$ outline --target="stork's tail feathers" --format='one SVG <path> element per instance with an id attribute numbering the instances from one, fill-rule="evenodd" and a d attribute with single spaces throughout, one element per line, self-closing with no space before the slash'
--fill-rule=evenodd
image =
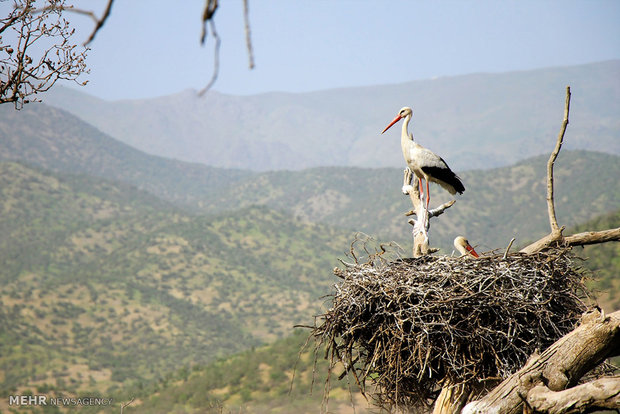
<path id="1" fill-rule="evenodd" d="M 422 169 L 424 173 L 428 174 L 431 180 L 432 181 L 438 184 L 452 195 L 455 195 L 456 193 L 461 194 L 466 190 L 460 178 L 452 171 L 447 167 L 423 167 Z"/>

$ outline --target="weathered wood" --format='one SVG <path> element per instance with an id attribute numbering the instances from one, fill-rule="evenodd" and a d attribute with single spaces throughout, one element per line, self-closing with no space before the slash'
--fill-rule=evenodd
<path id="1" fill-rule="evenodd" d="M 564 237 L 564 245 L 569 246 L 575 246 L 604 243 L 611 241 L 620 241 L 620 226 L 619 228 L 611 229 L 600 231 L 596 231 L 584 232 Z"/>
<path id="2" fill-rule="evenodd" d="M 557 414 L 565 414 L 591 412 L 595 410 L 610 409 L 620 409 L 620 377 L 608 377 L 599 379 L 561 391 L 554 391 L 543 385 L 539 385 L 530 390 L 527 396 L 527 403 L 536 413 Z"/>
<path id="3" fill-rule="evenodd" d="M 564 116 L 560 132 L 557 139 L 555 148 L 551 154 L 547 164 L 547 203 L 549 220 L 550 220 L 551 233 L 556 235 L 561 234 L 561 230 L 558 224 L 555 212 L 554 201 L 553 171 L 553 167 L 561 148 L 564 136 L 569 120 L 570 98 L 571 97 L 570 86 L 567 86 L 566 91 L 566 96 Z"/>
<path id="4" fill-rule="evenodd" d="M 428 231 L 430 227 L 430 219 L 440 215 L 454 204 L 457 200 L 452 200 L 443 204 L 436 208 L 427 211 L 424 204 L 421 199 L 421 195 L 416 181 L 412 184 L 412 180 L 415 180 L 415 176 L 409 168 L 404 169 L 404 177 L 402 190 L 404 194 L 409 194 L 414 209 L 404 214 L 407 216 L 416 215 L 416 220 L 411 219 L 407 221 L 413 226 L 413 257 L 420 257 L 432 253 L 438 249 L 429 248 L 429 242 Z"/>
<path id="5" fill-rule="evenodd" d="M 467 402 L 470 394 L 469 387 L 463 384 L 456 385 L 444 384 L 438 397 L 435 401 L 432 414 L 447 414 L 460 413 Z"/>
<path id="6" fill-rule="evenodd" d="M 553 391 L 561 391 L 568 387 L 573 387 L 583 375 L 607 358 L 620 354 L 620 311 L 614 312 L 606 317 L 600 312 L 596 310 L 585 313 L 582 317 L 581 324 L 574 330 L 560 339 L 541 354 L 530 359 L 523 368 L 505 380 L 482 399 L 467 404 L 463 410 L 462 414 L 481 414 L 485 413 L 506 414 L 517 414 L 523 412 L 523 401 L 527 399 L 529 393 L 536 385 L 545 384 L 547 388 Z"/>
<path id="7" fill-rule="evenodd" d="M 620 228 L 616 228 L 599 231 L 584 232 L 568 236 L 563 236 L 560 234 L 550 234 L 535 242 L 520 250 L 522 253 L 531 254 L 553 246 L 565 247 L 586 245 L 603 243 L 611 241 L 620 241 Z"/>

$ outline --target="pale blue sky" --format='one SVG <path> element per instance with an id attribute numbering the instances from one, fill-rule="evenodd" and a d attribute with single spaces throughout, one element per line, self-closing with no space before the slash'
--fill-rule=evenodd
<path id="1" fill-rule="evenodd" d="M 218 31 L 222 39 L 220 75 L 213 89 L 224 93 L 244 95 L 273 91 L 302 92 L 341 87 L 384 84 L 479 72 L 499 72 L 578 64 L 620 58 L 620 1 L 584 0 L 453 1 L 301 0 L 249 0 L 251 26 L 256 68 L 249 71 L 244 40 L 242 0 L 222 0 L 215 17 Z M 200 89 L 208 82 L 212 72 L 213 43 L 200 48 L 201 15 L 205 0 L 185 0 L 178 2 L 159 0 L 116 0 L 110 18 L 93 43 L 89 53 L 90 83 L 83 91 L 105 99 L 135 99 L 172 94 L 189 88 Z M 92 26 L 90 21 L 74 17 L 85 37 Z M 95 10 L 103 11 L 104 0 L 86 2 Z"/>

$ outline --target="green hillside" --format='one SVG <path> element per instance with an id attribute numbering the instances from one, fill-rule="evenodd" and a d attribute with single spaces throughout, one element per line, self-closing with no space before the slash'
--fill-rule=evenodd
<path id="1" fill-rule="evenodd" d="M 37 388 L 75 392 L 82 390 L 114 390 L 119 387 L 147 383 L 181 367 L 207 362 L 289 334 L 295 323 L 308 323 L 321 306 L 320 298 L 333 282 L 331 270 L 352 236 L 318 225 L 302 224 L 285 215 L 259 206 L 216 217 L 193 217 L 129 186 L 84 177 L 55 175 L 14 163 L 0 163 L 0 282 L 0 389 L 4 395 L 10 391 Z"/>
<path id="2" fill-rule="evenodd" d="M 234 190 L 224 188 L 211 205 L 213 211 L 257 203 L 280 209 L 286 209 L 306 221 L 321 222 L 365 232 L 383 239 L 394 239 L 408 246 L 410 242 L 411 228 L 403 214 L 411 208 L 409 198 L 400 192 L 402 184 L 402 169 L 366 169 L 333 167 L 312 169 L 296 172 L 276 172 L 264 173 L 236 185 Z M 458 235 L 465 235 L 483 250 L 505 247 L 513 236 L 522 244 L 548 233 L 549 229 L 546 206 L 546 166 L 548 154 L 523 161 L 509 167 L 486 170 L 468 171 L 460 174 L 467 189 L 454 206 L 443 215 L 431 222 L 431 244 L 442 248 L 449 254 L 452 250 L 452 241 Z M 560 154 L 555 167 L 556 202 L 558 219 L 562 225 L 571 226 L 615 209 L 620 205 L 620 156 L 584 151 L 565 151 Z M 431 206 L 451 199 L 439 186 L 431 185 Z"/>
<path id="3" fill-rule="evenodd" d="M 292 335 L 267 346 L 249 350 L 234 356 L 207 365 L 180 370 L 169 377 L 165 384 L 157 384 L 153 390 L 136 391 L 137 404 L 130 406 L 129 413 L 196 413 L 213 412 L 234 413 L 243 412 L 259 414 L 280 413 L 318 413 L 321 406 L 328 407 L 330 412 L 344 413 L 353 412 L 349 390 L 353 391 L 356 412 L 365 413 L 368 404 L 359 393 L 352 377 L 352 384 L 345 379 L 337 381 L 340 371 L 332 373 L 329 401 L 324 401 L 324 389 L 327 376 L 327 363 L 322 354 L 315 355 L 312 343 L 301 352 L 307 337 L 308 331 L 298 331 Z M 127 400 L 133 396 L 131 390 L 126 390 L 123 398 Z"/>
<path id="4" fill-rule="evenodd" d="M 308 332 L 300 331 L 289 337 L 258 349 L 242 353 L 202 367 L 196 367 L 192 370 L 183 369 L 175 373 L 166 384 L 138 395 L 140 402 L 133 407 L 131 413 L 200 412 L 206 407 L 223 407 L 223 413 L 247 412 L 252 413 L 289 412 L 306 413 L 316 413 L 322 402 L 324 383 L 328 367 L 322 353 L 318 353 L 315 367 L 314 362 L 313 345 L 307 346 L 298 361 L 298 352 L 301 350 Z M 598 293 L 599 303 L 609 312 L 620 309 L 620 243 L 612 242 L 573 249 L 575 254 L 587 260 L 582 264 L 593 272 L 593 279 L 590 283 L 591 288 Z M 600 230 L 620 227 L 620 209 L 566 230 L 566 235 L 586 231 Z M 338 381 L 332 377 L 330 399 L 331 412 L 345 412 L 350 409 L 349 385 L 346 380 Z M 356 412 L 362 413 L 367 412 L 368 404 L 356 390 L 356 386 L 351 386 L 356 404 Z M 296 366 L 295 380 L 290 391 L 292 372 Z M 125 398 L 129 398 L 137 390 L 126 390 Z M 369 412 L 376 412 L 376 408 L 371 408 Z M 314 386 L 311 381 L 314 375 Z"/>
<path id="5" fill-rule="evenodd" d="M 397 240 L 405 246 L 410 244 L 410 227 L 402 213 L 410 209 L 409 199 L 401 194 L 402 168 L 373 169 L 349 167 L 325 167 L 296 171 L 253 173 L 246 171 L 219 169 L 160 158 L 142 153 L 113 139 L 67 113 L 44 105 L 32 105 L 21 111 L 0 107 L 0 160 L 19 160 L 54 171 L 85 174 L 128 183 L 194 213 L 220 213 L 258 205 L 285 211 L 306 222 L 319 222 L 354 231 L 362 231 L 382 239 Z M 467 189 L 455 205 L 437 220 L 432 221 L 431 243 L 448 253 L 452 252 L 452 240 L 458 235 L 465 235 L 482 250 L 503 247 L 515 236 L 518 244 L 540 237 L 548 231 L 545 201 L 546 154 L 507 167 L 460 172 Z M 620 203 L 620 156 L 595 152 L 562 150 L 556 164 L 556 196 L 559 222 L 570 227 L 615 209 Z M 434 184 L 431 191 L 433 205 L 449 200 L 450 196 Z M 548 154 L 555 141 L 554 134 L 548 139 Z"/>
<path id="6" fill-rule="evenodd" d="M 227 186 L 251 174 L 246 171 L 215 168 L 149 155 L 109 137 L 92 126 L 59 109 L 40 104 L 32 104 L 17 112 L 11 105 L 0 105 L 0 161 L 23 161 L 49 170 L 77 174 L 83 174 L 127 183 L 147 191 L 161 198 L 169 200 L 178 204 L 198 206 L 208 203 L 213 190 Z"/>
<path id="7" fill-rule="evenodd" d="M 577 255 L 583 258 L 588 259 L 582 264 L 594 273 L 594 279 L 591 283 L 592 288 L 596 292 L 600 304 L 606 311 L 611 312 L 616 310 L 620 310 L 620 242 L 610 242 L 605 244 L 585 246 L 574 250 Z M 597 217 L 594 219 L 579 225 L 569 230 L 568 234 L 590 231 L 601 230 L 620 227 L 620 209 L 615 212 Z"/>
<path id="8" fill-rule="evenodd" d="M 306 333 L 301 332 L 268 346 L 258 346 L 290 334 L 295 323 L 309 323 L 322 304 L 320 297 L 331 291 L 331 270 L 349 245 L 353 235 L 322 225 L 304 223 L 286 214 L 255 205 L 217 216 L 192 216 L 132 186 L 80 176 L 54 174 L 16 163 L 0 163 L 0 270 L 0 388 L 3 393 L 31 391 L 53 395 L 61 392 L 80 395 L 105 393 L 118 401 L 137 400 L 126 412 L 221 412 L 289 412 L 315 412 L 322 402 L 326 367 L 319 352 L 316 374 L 312 373 L 314 357 L 308 349 L 297 364 L 296 378 L 290 395 L 291 374 Z M 607 309 L 618 308 L 618 243 L 575 249 L 579 255 L 589 257 L 586 266 L 596 271 L 595 288 L 602 292 L 601 299 Z M 329 405 L 331 412 L 351 411 L 347 383 L 334 381 Z M 619 226 L 619 211 L 565 231 L 569 233 Z M 566 153 L 570 156 L 582 155 L 571 162 L 579 173 L 579 162 L 590 156 L 603 161 L 599 153 Z M 365 412 L 366 402 L 355 393 L 356 412 Z M 528 164 L 520 164 L 514 177 L 527 178 Z M 558 191 L 559 202 L 566 202 L 562 191 Z M 602 193 L 594 201 L 607 200 Z M 558 170 L 558 179 L 568 173 Z M 576 198 L 588 198 L 577 191 Z"/>

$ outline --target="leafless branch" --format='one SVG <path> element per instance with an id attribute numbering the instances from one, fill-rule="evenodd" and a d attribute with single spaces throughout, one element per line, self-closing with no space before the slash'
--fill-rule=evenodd
<path id="1" fill-rule="evenodd" d="M 217 79 L 219 72 L 219 56 L 220 46 L 221 42 L 216 30 L 214 21 L 209 19 L 209 23 L 211 30 L 211 32 L 215 40 L 214 55 L 214 67 L 212 76 L 209 82 L 203 89 L 198 92 L 198 95 L 201 96 L 205 94 L 213 85 Z"/>
<path id="2" fill-rule="evenodd" d="M 94 39 L 99 30 L 101 29 L 107 20 L 110 14 L 113 3 L 114 0 L 108 0 L 108 2 L 105 10 L 101 18 L 100 19 L 96 19 L 96 24 L 91 34 L 88 39 L 83 45 L 87 45 L 91 43 Z"/>
<path id="3" fill-rule="evenodd" d="M 413 225 L 413 257 L 419 257 L 437 251 L 437 249 L 429 248 L 429 242 L 428 231 L 430 227 L 430 219 L 443 214 L 445 210 L 451 207 L 457 200 L 452 200 L 443 204 L 436 208 L 427 211 L 423 203 L 420 198 L 420 192 L 416 182 L 416 177 L 410 169 L 406 168 L 404 171 L 402 192 L 409 195 L 414 209 L 406 213 L 407 216 L 416 215 L 418 219 L 414 220 L 411 219 L 407 221 Z"/>
<path id="4" fill-rule="evenodd" d="M 244 8 L 244 18 L 245 36 L 249 62 L 249 69 L 253 69 L 255 65 L 254 66 L 254 61 L 253 50 L 251 40 L 251 34 L 249 20 L 249 9 L 248 0 L 243 0 Z"/>
<path id="5" fill-rule="evenodd" d="M 123 414 L 123 412 L 125 408 L 133 403 L 135 399 L 135 397 L 132 397 L 130 401 L 121 404 L 121 408 L 120 413 Z"/>
<path id="6" fill-rule="evenodd" d="M 508 245 L 504 254 L 503 259 L 506 259 L 507 256 L 509 251 L 513 244 L 516 239 L 513 237 L 510 241 Z"/>
<path id="7" fill-rule="evenodd" d="M 533 243 L 520 250 L 523 253 L 531 254 L 555 246 L 575 246 L 602 243 L 610 241 L 619 241 L 620 237 L 618 229 L 613 229 L 596 232 L 587 232 L 569 236 L 565 236 L 562 234 L 564 227 L 559 227 L 555 214 L 553 182 L 553 167 L 561 148 L 566 128 L 569 122 L 570 96 L 571 98 L 570 85 L 566 89 L 566 97 L 564 115 L 561 129 L 556 142 L 556 145 L 547 164 L 547 203 L 551 232 L 547 235 Z"/>
<path id="8" fill-rule="evenodd" d="M 569 120 L 570 96 L 571 98 L 570 86 L 567 86 L 566 91 L 566 99 L 565 104 L 564 117 L 561 129 L 557 139 L 555 148 L 550 157 L 547 164 L 547 200 L 548 212 L 552 234 L 561 235 L 561 231 L 558 225 L 555 212 L 554 202 L 553 167 L 562 146 L 564 136 Z"/>
<path id="9" fill-rule="evenodd" d="M 0 99 L 0 104 L 12 102 L 18 110 L 26 103 L 39 100 L 34 96 L 50 89 L 58 79 L 77 81 L 80 74 L 88 72 L 85 61 L 87 49 L 78 52 L 77 46 L 71 41 L 75 31 L 61 14 L 67 7 L 64 0 L 50 0 L 47 7 L 36 9 L 34 0 L 19 0 L 14 3 L 13 9 L 6 18 L 0 20 L 0 33 L 10 29 L 14 32 L 14 44 L 3 44 L 4 37 L 0 37 Z"/>
<path id="10" fill-rule="evenodd" d="M 620 409 L 620 377 L 605 377 L 562 391 L 553 391 L 543 385 L 539 385 L 530 390 L 527 396 L 527 404 L 538 413 L 555 414 L 579 414 L 601 410 Z"/>
<path id="11" fill-rule="evenodd" d="M 564 245 L 569 246 L 577 246 L 603 243 L 611 241 L 620 241 L 620 228 L 613 229 L 609 229 L 601 231 L 593 231 L 580 233 L 569 236 L 564 237 Z"/>
<path id="12" fill-rule="evenodd" d="M 207 35 L 207 22 L 211 21 L 218 7 L 218 0 L 206 0 L 205 7 L 203 11 L 202 20 L 203 25 L 202 29 L 201 40 L 201 44 L 204 45 Z"/>

